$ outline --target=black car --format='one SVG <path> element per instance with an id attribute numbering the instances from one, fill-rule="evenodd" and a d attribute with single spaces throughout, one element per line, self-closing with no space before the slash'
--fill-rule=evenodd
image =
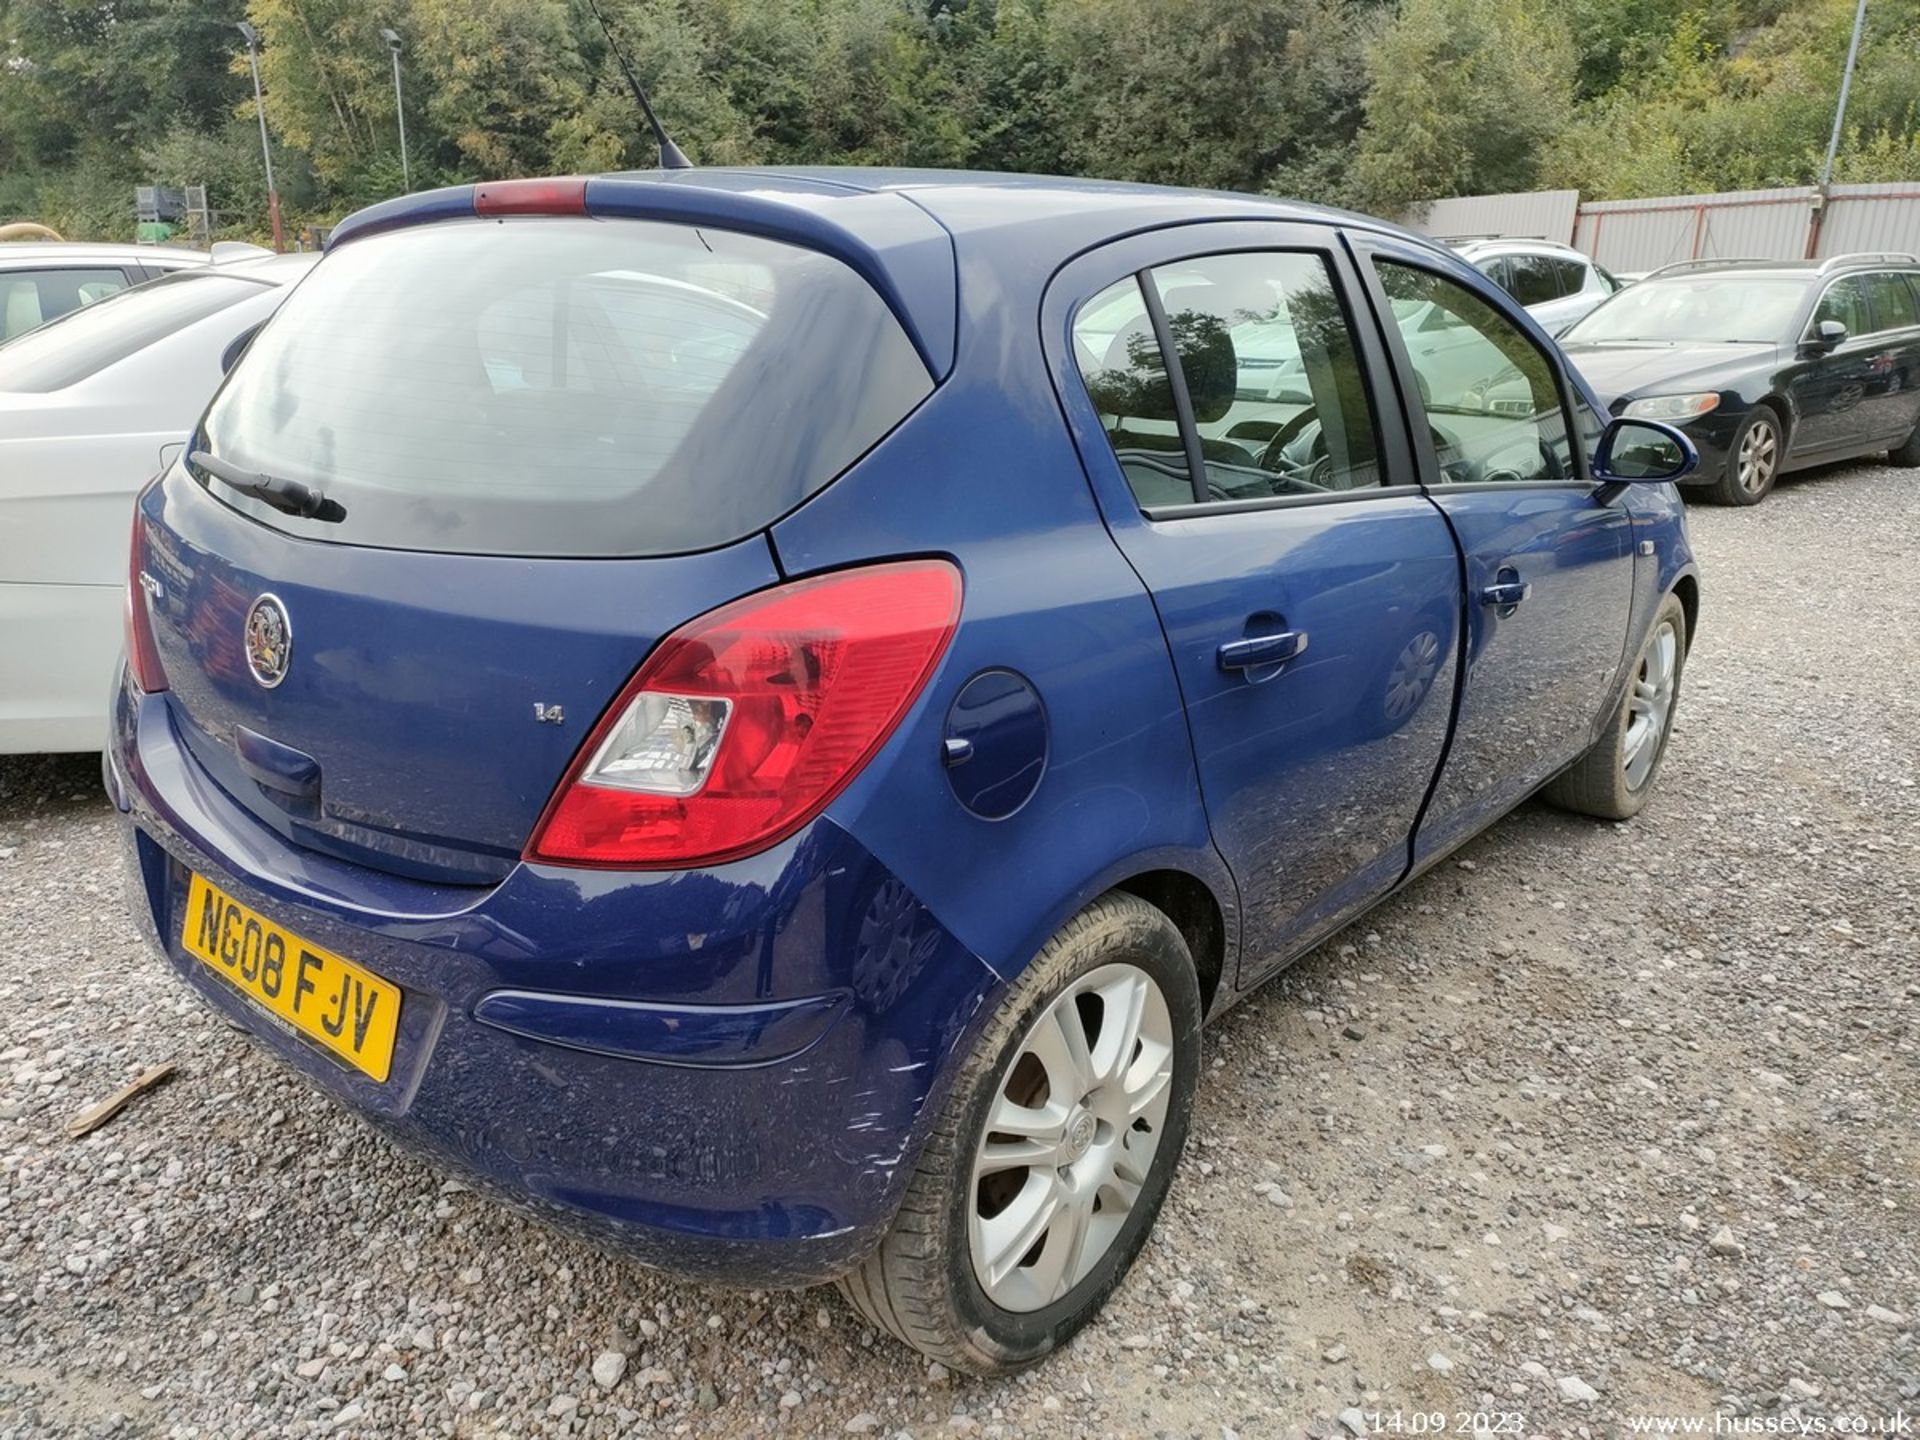
<path id="1" fill-rule="evenodd" d="M 1616 414 L 1664 421 L 1683 428 L 1700 452 L 1700 465 L 1691 482 L 1705 497 L 1736 506 L 1759 503 L 1782 471 L 1888 450 L 1895 464 L 1920 467 L 1920 262 L 1908 254 L 1854 254 L 1821 261 L 1693 260 L 1666 267 L 1612 297 L 1561 336 L 1561 346 Z"/>

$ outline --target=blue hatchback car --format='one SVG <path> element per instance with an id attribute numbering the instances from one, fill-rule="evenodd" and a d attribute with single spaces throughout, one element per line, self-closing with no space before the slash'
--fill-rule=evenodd
<path id="1" fill-rule="evenodd" d="M 503 182 L 410 196 L 358 213 L 233 369 L 180 460 L 142 495 L 132 527 L 126 665 L 105 772 L 125 823 L 131 896 L 146 935 L 191 987 L 321 1089 L 495 1190 L 677 1272 L 758 1286 L 837 1281 L 868 1319 L 947 1364 L 985 1373 L 1037 1360 L 1093 1315 L 1143 1246 L 1190 1126 L 1203 1021 L 1537 791 L 1598 817 L 1633 815 L 1656 780 L 1699 601 L 1676 489 L 1693 456 L 1670 428 L 1600 415 L 1547 336 L 1492 283 L 1439 247 L 1365 218 L 1256 198 L 1065 180 L 893 172 L 714 170 Z"/>

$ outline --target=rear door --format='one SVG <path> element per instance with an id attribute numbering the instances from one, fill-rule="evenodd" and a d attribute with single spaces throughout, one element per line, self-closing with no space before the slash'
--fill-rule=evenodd
<path id="1" fill-rule="evenodd" d="M 1508 808 L 1576 757 L 1589 744 L 1623 662 L 1635 565 L 1631 519 L 1626 510 L 1588 479 L 1585 448 L 1558 357 L 1494 300 L 1408 246 L 1356 237 L 1378 309 L 1393 318 L 1388 337 L 1412 409 L 1416 449 L 1431 496 L 1453 528 L 1465 560 L 1465 672 L 1451 750 L 1414 845 L 1415 862 L 1451 847 Z"/>
<path id="2" fill-rule="evenodd" d="M 1876 355 L 1874 383 L 1869 385 L 1865 407 L 1870 413 L 1876 439 L 1897 445 L 1905 440 L 1920 422 L 1920 290 L 1915 289 L 1908 274 L 1894 271 L 1872 273 L 1864 277 L 1875 326 Z"/>
<path id="3" fill-rule="evenodd" d="M 1377 387 L 1385 364 L 1376 329 L 1354 319 L 1351 266 L 1331 229 L 1262 224 L 1193 227 L 1134 238 L 1074 262 L 1054 282 L 1074 300 L 1070 336 L 1086 391 L 1067 407 L 1110 531 L 1154 598 L 1182 689 L 1211 832 L 1240 885 L 1244 938 L 1241 980 L 1247 983 L 1384 892 L 1405 872 L 1410 832 L 1445 747 L 1458 651 L 1459 557 L 1444 519 L 1420 491 L 1392 394 Z"/>

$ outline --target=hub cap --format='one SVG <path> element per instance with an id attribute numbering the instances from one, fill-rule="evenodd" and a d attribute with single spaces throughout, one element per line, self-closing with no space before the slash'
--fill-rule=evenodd
<path id="1" fill-rule="evenodd" d="M 1771 422 L 1761 421 L 1749 427 L 1742 439 L 1736 457 L 1738 483 L 1748 494 L 1760 494 L 1771 482 L 1778 459 L 1778 436 Z"/>
<path id="2" fill-rule="evenodd" d="M 975 1276 L 989 1300 L 1007 1311 L 1031 1312 L 1058 1300 L 1089 1274 L 1114 1243 L 1147 1179 L 1164 1130 L 1174 1063 L 1172 1021 L 1165 997 L 1151 976 L 1128 963 L 1100 967 L 1080 978 L 1050 1004 L 1022 1039 L 989 1113 L 973 1166 L 968 1245 Z"/>
<path id="3" fill-rule="evenodd" d="M 1640 663 L 1628 704 L 1629 718 L 1623 744 L 1623 762 L 1628 789 L 1638 790 L 1646 781 L 1659 754 L 1677 690 L 1678 638 L 1673 624 L 1662 622 Z"/>

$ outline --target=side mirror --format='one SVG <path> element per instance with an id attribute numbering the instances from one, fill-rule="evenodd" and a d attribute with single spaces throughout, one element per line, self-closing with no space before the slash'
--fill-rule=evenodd
<path id="1" fill-rule="evenodd" d="M 1593 479 L 1605 484 L 1673 482 L 1691 473 L 1698 466 L 1698 453 L 1689 439 L 1678 429 L 1659 422 L 1641 419 L 1615 418 L 1604 428 L 1592 462 Z"/>
<path id="2" fill-rule="evenodd" d="M 1826 354 L 1837 348 L 1847 340 L 1849 332 L 1845 324 L 1836 320 L 1823 320 L 1818 322 L 1804 343 L 1805 350 L 1812 354 Z"/>

